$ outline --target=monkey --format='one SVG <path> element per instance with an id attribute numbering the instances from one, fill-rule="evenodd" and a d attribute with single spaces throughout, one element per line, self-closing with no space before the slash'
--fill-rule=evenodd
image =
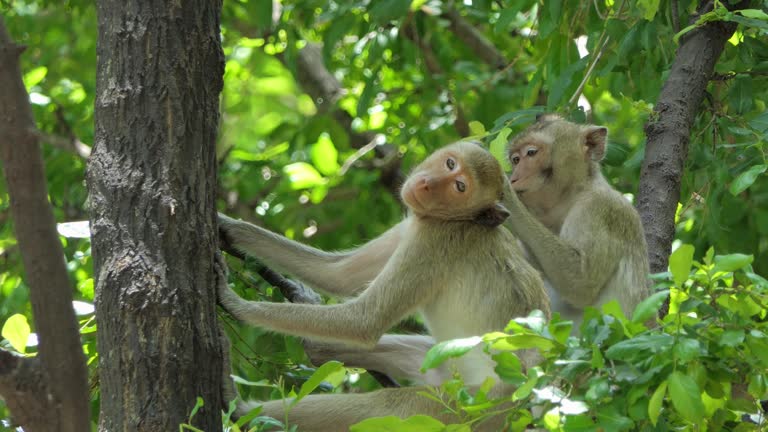
<path id="1" fill-rule="evenodd" d="M 554 114 L 544 114 L 537 117 L 537 121 L 508 142 L 507 156 L 513 168 L 503 204 L 512 213 L 504 224 L 522 243 L 528 260 L 541 271 L 550 300 L 551 311 L 574 323 L 572 334 L 577 334 L 586 307 L 598 307 L 611 300 L 617 300 L 628 317 L 637 304 L 649 294 L 647 248 L 639 216 L 634 207 L 617 191 L 608 184 L 600 171 L 600 162 L 606 153 L 607 127 L 573 124 Z M 404 341 L 401 336 L 385 335 L 374 349 L 366 351 L 339 347 L 333 347 L 309 353 L 311 358 L 327 359 L 334 358 L 353 366 L 375 370 L 395 377 L 409 379 L 417 383 L 436 384 L 445 378 L 446 370 L 432 370 L 426 376 L 419 371 L 420 360 L 435 341 L 428 336 L 410 336 Z"/>
<path id="2" fill-rule="evenodd" d="M 630 316 L 636 305 L 649 295 L 649 269 L 646 243 L 638 211 L 617 190 L 610 186 L 602 174 L 600 164 L 606 153 L 607 127 L 575 124 L 555 114 L 545 114 L 537 117 L 536 122 L 510 141 L 507 148 L 507 156 L 513 166 L 510 183 L 514 193 L 505 194 L 504 204 L 512 214 L 504 223 L 523 243 L 531 262 L 542 272 L 553 309 L 566 319 L 574 321 L 577 329 L 586 307 L 599 307 L 611 300 L 617 300 L 626 316 Z"/>
<path id="3" fill-rule="evenodd" d="M 501 204 L 507 180 L 498 161 L 477 143 L 458 142 L 438 150 L 416 167 L 401 189 L 401 198 L 409 210 L 404 219 L 390 230 L 359 248 L 344 252 L 325 252 L 288 239 L 251 224 L 219 214 L 220 232 L 235 249 L 258 258 L 271 267 L 290 274 L 321 292 L 350 299 L 339 304 L 318 305 L 246 301 L 224 284 L 219 287 L 219 303 L 235 318 L 245 323 L 278 332 L 326 342 L 341 343 L 366 350 L 374 347 L 386 330 L 406 316 L 419 311 L 435 341 L 441 341 L 478 335 L 504 328 L 512 318 L 526 315 L 537 308 L 549 316 L 549 305 L 541 276 L 525 259 L 515 237 L 501 225 L 508 213 Z M 348 430 L 349 426 L 369 417 L 395 415 L 403 418 L 418 414 L 430 415 L 447 422 L 456 421 L 440 404 L 417 393 L 424 388 L 411 387 L 378 390 L 363 394 L 309 395 L 290 410 L 289 421 L 303 431 L 323 431 Z M 495 373 L 492 361 L 477 348 L 452 362 L 468 387 L 477 387 Z M 282 418 L 283 402 L 267 401 L 263 405 L 263 415 Z M 504 420 L 502 415 L 482 424 L 481 430 L 499 430 Z M 523 365 L 530 366 L 536 361 L 536 352 L 524 352 L 520 354 Z M 510 390 L 499 381 L 493 391 L 503 393 Z"/>

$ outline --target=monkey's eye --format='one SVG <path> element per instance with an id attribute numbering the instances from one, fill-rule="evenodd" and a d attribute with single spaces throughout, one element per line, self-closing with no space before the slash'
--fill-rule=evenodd
<path id="1" fill-rule="evenodd" d="M 454 169 L 456 164 L 454 159 L 452 158 L 448 158 L 446 162 L 446 165 L 449 170 L 453 170 Z"/>
<path id="2" fill-rule="evenodd" d="M 520 160 L 519 156 L 513 156 L 511 160 L 513 164 L 517 165 L 518 164 Z"/>
<path id="3" fill-rule="evenodd" d="M 532 147 L 528 149 L 527 150 L 526 155 L 529 157 L 531 157 L 537 154 L 538 150 L 538 149 Z"/>
<path id="4" fill-rule="evenodd" d="M 456 180 L 456 187 L 459 192 L 465 192 L 466 188 L 466 186 L 464 182 Z"/>

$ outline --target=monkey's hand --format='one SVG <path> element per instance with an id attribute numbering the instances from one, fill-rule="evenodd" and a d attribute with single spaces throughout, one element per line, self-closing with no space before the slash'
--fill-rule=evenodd
<path id="1" fill-rule="evenodd" d="M 525 207 L 518 196 L 516 191 L 512 187 L 509 179 L 506 175 L 503 187 L 503 201 L 504 206 L 514 214 L 517 209 Z"/>
<path id="2" fill-rule="evenodd" d="M 214 270 L 216 274 L 218 302 L 224 309 L 236 318 L 237 318 L 236 312 L 239 305 L 244 301 L 238 294 L 231 289 L 228 284 L 228 270 L 225 258 L 221 253 L 217 251 L 215 257 Z"/>

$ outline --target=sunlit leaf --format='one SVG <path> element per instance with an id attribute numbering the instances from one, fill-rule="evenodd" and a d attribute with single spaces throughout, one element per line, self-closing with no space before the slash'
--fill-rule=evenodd
<path id="1" fill-rule="evenodd" d="M 26 317 L 20 314 L 14 314 L 8 318 L 4 324 L 0 333 L 3 338 L 7 339 L 13 348 L 20 353 L 25 353 L 27 343 L 31 330 Z"/>
<path id="2" fill-rule="evenodd" d="M 338 161 L 338 152 L 328 133 L 322 133 L 319 137 L 317 142 L 313 145 L 312 145 L 310 153 L 313 164 L 322 175 L 329 176 L 336 174 L 340 168 Z"/>
<path id="3" fill-rule="evenodd" d="M 429 369 L 435 368 L 449 358 L 461 356 L 468 352 L 477 345 L 482 342 L 482 338 L 478 336 L 474 337 L 451 340 L 441 342 L 432 347 L 426 354 L 420 370 L 424 372 Z"/>
<path id="4" fill-rule="evenodd" d="M 662 406 L 666 393 L 668 382 L 665 380 L 660 384 L 654 392 L 649 402 L 648 407 L 648 412 L 649 418 L 654 426 L 657 424 L 659 416 L 661 412 Z"/>
<path id="5" fill-rule="evenodd" d="M 302 385 L 296 399 L 293 400 L 291 404 L 295 404 L 301 399 L 309 394 L 320 385 L 324 381 L 330 382 L 338 384 L 347 372 L 341 363 L 337 361 L 329 361 L 316 369 L 315 373 Z"/>
<path id="6" fill-rule="evenodd" d="M 675 286 L 681 287 L 688 277 L 693 261 L 693 256 L 695 249 L 693 245 L 683 244 L 670 255 L 669 260 L 669 267 L 672 274 Z"/>
<path id="7" fill-rule="evenodd" d="M 303 162 L 299 162 L 287 165 L 282 169 L 288 177 L 291 187 L 293 190 L 305 189 L 323 184 L 325 180 L 319 172 L 310 164 Z"/>

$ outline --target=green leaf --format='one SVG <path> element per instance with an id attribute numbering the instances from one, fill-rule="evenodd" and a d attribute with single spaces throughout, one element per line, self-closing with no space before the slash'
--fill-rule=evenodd
<path id="1" fill-rule="evenodd" d="M 555 341 L 539 335 L 523 334 L 514 334 L 509 336 L 492 340 L 488 339 L 485 341 L 489 342 L 492 349 L 508 351 L 513 351 L 521 349 L 537 348 L 544 351 L 549 351 L 560 345 Z"/>
<path id="2" fill-rule="evenodd" d="M 512 400 L 516 401 L 527 398 L 531 393 L 533 389 L 536 385 L 538 381 L 538 373 L 533 368 L 528 370 L 528 381 L 527 381 L 516 389 L 512 396 Z"/>
<path id="3" fill-rule="evenodd" d="M 749 126 L 760 132 L 768 132 L 768 112 L 764 112 L 753 119 L 749 122 Z"/>
<path id="4" fill-rule="evenodd" d="M 378 0 L 372 3 L 373 6 L 368 10 L 372 23 L 379 25 L 386 24 L 393 20 L 398 19 L 406 15 L 410 11 L 411 0 Z"/>
<path id="5" fill-rule="evenodd" d="M 730 193 L 735 196 L 739 194 L 751 186 L 757 179 L 761 175 L 768 169 L 768 165 L 754 165 L 739 175 L 731 184 L 729 188 Z"/>
<path id="6" fill-rule="evenodd" d="M 616 343 L 605 351 L 605 356 L 610 359 L 620 359 L 627 360 L 637 356 L 646 357 L 650 355 L 662 352 L 671 348 L 674 342 L 674 337 L 668 334 L 652 334 L 648 335 L 639 336 Z"/>
<path id="7" fill-rule="evenodd" d="M 669 296 L 669 290 L 665 290 L 653 294 L 637 305 L 632 315 L 632 322 L 641 323 L 657 315 L 658 312 L 664 302 Z"/>
<path id="8" fill-rule="evenodd" d="M 395 416 L 377 417 L 364 420 L 350 427 L 350 432 L 440 432 L 444 430 L 445 425 L 439 421 L 431 417 L 423 415 L 416 415 L 403 420 Z"/>
<path id="9" fill-rule="evenodd" d="M 665 379 L 654 392 L 649 402 L 648 407 L 648 412 L 649 418 L 654 426 L 656 426 L 662 407 L 663 402 L 667 389 L 668 383 Z"/>
<path id="10" fill-rule="evenodd" d="M 486 134 L 486 131 L 484 126 L 482 122 L 476 121 L 470 121 L 469 123 L 470 135 L 473 136 L 481 136 Z"/>
<path id="11" fill-rule="evenodd" d="M 294 190 L 306 189 L 323 184 L 325 180 L 317 170 L 310 164 L 303 162 L 298 162 L 287 165 L 282 169 L 287 176 L 291 187 Z"/>
<path id="12" fill-rule="evenodd" d="M 669 262 L 669 267 L 672 274 L 675 286 L 681 287 L 688 278 L 691 268 L 695 249 L 694 246 L 688 244 L 684 244 L 679 247 L 670 255 Z"/>
<path id="13" fill-rule="evenodd" d="M 511 170 L 511 165 L 507 158 L 506 151 L 508 140 L 508 138 L 512 131 L 510 128 L 506 127 L 500 130 L 498 134 L 491 142 L 489 150 L 494 157 L 500 162 L 505 172 Z"/>
<path id="14" fill-rule="evenodd" d="M 724 346 L 735 347 L 742 343 L 745 338 L 745 334 L 744 330 L 740 329 L 730 329 L 724 331 L 720 337 L 719 343 Z"/>
<path id="15" fill-rule="evenodd" d="M 754 259 L 754 255 L 748 255 L 736 253 L 734 254 L 715 256 L 715 263 L 713 268 L 713 272 L 732 272 L 743 268 L 752 263 Z"/>
<path id="16" fill-rule="evenodd" d="M 701 355 L 701 345 L 697 339 L 687 338 L 680 338 L 675 344 L 673 350 L 678 361 L 687 362 Z"/>
<path id="17" fill-rule="evenodd" d="M 420 369 L 422 373 L 429 369 L 435 368 L 451 357 L 458 357 L 466 353 L 484 340 L 478 336 L 467 338 L 450 340 L 441 342 L 432 347 L 427 353 Z"/>
<path id="18" fill-rule="evenodd" d="M 746 17 L 768 21 L 768 14 L 761 10 L 757 9 L 743 9 L 736 12 Z"/>
<path id="19" fill-rule="evenodd" d="M 324 381 L 335 383 L 337 385 L 344 377 L 346 371 L 341 362 L 335 361 L 329 361 L 318 368 L 302 386 L 296 398 L 290 404 L 294 405 L 301 399 L 311 393 L 315 389 Z"/>
<path id="20" fill-rule="evenodd" d="M 704 415 L 704 406 L 701 397 L 701 391 L 695 381 L 690 377 L 678 371 L 674 371 L 668 378 L 669 386 L 669 391 L 672 404 L 681 416 L 690 422 L 698 424 Z"/>
<path id="21" fill-rule="evenodd" d="M 326 176 L 331 176 L 336 174 L 340 168 L 338 161 L 338 152 L 328 133 L 322 133 L 319 137 L 317 142 L 312 145 L 310 152 L 312 162 L 319 172 Z"/>
<path id="22" fill-rule="evenodd" d="M 17 351 L 21 353 L 26 353 L 26 346 L 31 330 L 26 317 L 20 314 L 14 314 L 7 319 L 2 328 L 1 335 L 8 340 L 12 347 Z"/>
<path id="23" fill-rule="evenodd" d="M 496 362 L 496 366 L 494 370 L 497 374 L 504 382 L 515 385 L 520 385 L 525 381 L 526 377 L 523 373 L 522 365 L 518 357 L 513 352 L 504 351 L 499 353 L 492 355 L 492 359 Z"/>
<path id="24" fill-rule="evenodd" d="M 659 8 L 660 0 L 638 0 L 637 3 L 638 8 L 643 12 L 643 18 L 649 21 L 652 21 L 657 13 Z"/>
<path id="25" fill-rule="evenodd" d="M 35 68 L 24 74 L 23 79 L 27 91 L 38 84 L 44 79 L 48 72 L 48 68 L 44 66 L 40 66 Z"/>

